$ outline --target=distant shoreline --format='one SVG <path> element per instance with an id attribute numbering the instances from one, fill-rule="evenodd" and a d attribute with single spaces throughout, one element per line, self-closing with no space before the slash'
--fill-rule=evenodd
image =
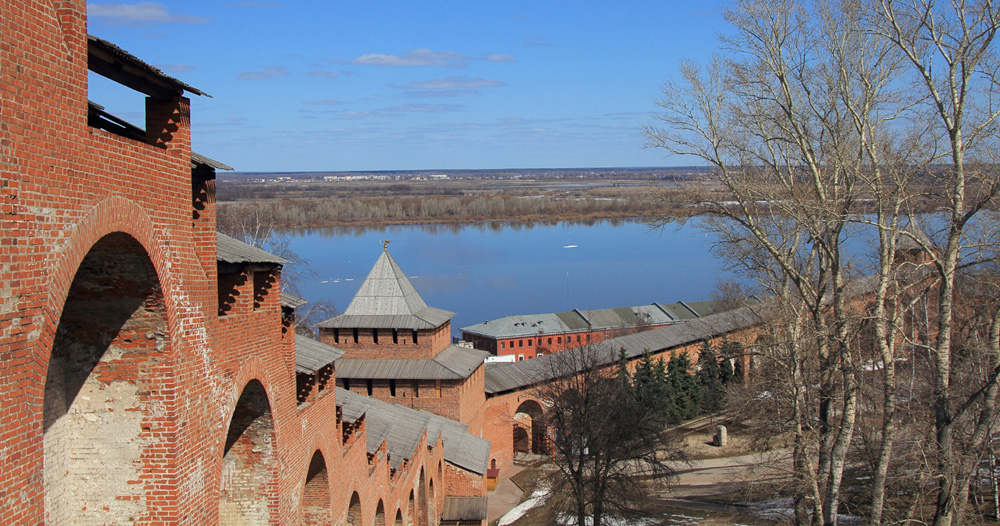
<path id="1" fill-rule="evenodd" d="M 594 178 L 550 179 L 509 179 L 372 181 L 368 180 L 330 181 L 287 181 L 228 183 L 218 185 L 218 218 L 221 226 L 257 221 L 275 228 L 439 224 L 468 224 L 500 221 L 524 223 L 691 216 L 699 211 L 693 205 L 713 185 L 698 179 L 664 179 L 662 174 L 659 178 L 611 179 Z"/>

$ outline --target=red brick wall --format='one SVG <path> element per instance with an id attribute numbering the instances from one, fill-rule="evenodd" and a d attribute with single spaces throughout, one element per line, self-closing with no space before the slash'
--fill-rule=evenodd
<path id="1" fill-rule="evenodd" d="M 404 467 L 392 473 L 384 455 L 367 458 L 363 429 L 344 445 L 332 388 L 318 393 L 308 404 L 297 404 L 294 349 L 283 332 L 277 299 L 280 277 L 244 275 L 237 308 L 219 317 L 219 288 L 216 278 L 214 182 L 191 178 L 188 101 L 181 97 L 147 103 L 150 145 L 88 126 L 86 7 L 85 1 L 26 1 L 0 3 L 0 256 L 0 408 L 0 524 L 43 523 L 48 506 L 50 522 L 85 521 L 116 523 L 211 524 L 219 522 L 226 445 L 264 468 L 248 481 L 265 515 L 277 523 L 297 522 L 306 492 L 307 472 L 316 452 L 325 460 L 330 507 L 335 521 L 345 516 L 351 492 L 359 492 L 363 519 L 369 524 L 380 498 L 389 517 L 404 506 L 421 467 L 437 465 L 443 458 L 441 444 L 420 444 Z M 68 466 L 81 474 L 95 462 L 127 450 L 125 468 L 62 488 L 44 473 L 60 473 L 68 446 L 86 461 Z M 237 402 L 248 385 L 258 385 L 268 417 L 230 435 Z M 137 391 L 128 397 L 90 398 L 89 412 L 112 427 L 98 427 L 65 418 L 58 408 L 80 403 L 77 393 L 129 390 Z M 101 256 L 101 239 L 127 246 L 133 262 L 105 258 L 103 271 L 84 264 L 86 256 Z M 127 276 L 134 265 L 145 266 L 156 290 L 131 303 Z M 121 313 L 127 324 L 95 323 L 83 331 L 73 326 L 111 312 Z M 116 426 L 125 426 L 134 440 L 116 443 Z M 71 350 L 90 345 L 93 365 Z M 255 452 L 251 442 L 265 438 L 271 447 Z M 72 285 L 79 271 L 84 278 L 97 277 L 87 285 Z M 308 503 L 322 490 L 312 485 Z M 91 499 L 82 510 L 81 499 Z"/>
<path id="2" fill-rule="evenodd" d="M 435 329 L 417 330 L 416 344 L 413 341 L 414 329 L 379 329 L 365 328 L 353 329 L 349 328 L 341 329 L 319 328 L 319 338 L 322 342 L 339 348 L 347 352 L 347 357 L 358 359 L 385 358 L 431 359 L 451 344 L 450 333 L 450 321 Z M 357 331 L 357 343 L 354 337 Z M 395 341 L 392 335 L 396 332 Z"/>
<path id="3" fill-rule="evenodd" d="M 608 330 L 582 331 L 563 333 L 544 333 L 536 335 L 497 339 L 476 335 L 463 333 L 463 339 L 472 342 L 477 349 L 486 350 L 498 356 L 514 356 L 525 359 L 529 359 L 542 355 L 591 344 L 595 344 L 610 338 L 614 338 L 634 331 L 634 329 L 610 329 Z M 664 327 L 670 324 L 649 325 L 642 330 L 649 330 Z"/>
<path id="4" fill-rule="evenodd" d="M 529 387 L 522 390 L 518 390 L 487 396 L 484 406 L 483 416 L 483 434 L 491 443 L 490 459 L 496 461 L 497 468 L 502 469 L 513 466 L 514 450 L 514 441 L 513 437 L 515 422 L 514 416 L 519 406 L 526 401 L 533 400 L 545 407 L 533 388 Z M 670 357 L 678 353 L 686 353 L 694 366 L 703 343 L 697 342 L 686 345 L 652 352 L 653 359 L 661 359 L 669 361 Z M 751 343 L 756 336 L 756 328 L 751 328 L 739 333 L 716 337 L 709 340 L 717 348 L 726 338 L 745 344 Z M 633 371 L 639 362 L 640 357 L 628 361 L 628 367 Z M 744 370 L 749 371 L 749 363 L 745 363 Z"/>

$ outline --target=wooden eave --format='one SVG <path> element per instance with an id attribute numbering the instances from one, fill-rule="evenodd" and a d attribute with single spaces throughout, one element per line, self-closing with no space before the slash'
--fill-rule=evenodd
<path id="1" fill-rule="evenodd" d="M 211 97 L 206 93 L 165 74 L 160 70 L 146 63 L 111 43 L 88 34 L 88 68 L 96 73 L 125 86 L 154 98 L 167 99 L 181 95 L 185 92 Z"/>

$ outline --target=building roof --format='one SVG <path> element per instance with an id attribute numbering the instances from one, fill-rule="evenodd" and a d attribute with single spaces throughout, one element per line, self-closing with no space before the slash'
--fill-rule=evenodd
<path id="1" fill-rule="evenodd" d="M 713 313 L 714 300 L 688 303 L 682 302 L 666 305 L 657 303 L 632 307 L 606 309 L 584 310 L 575 309 L 567 312 L 509 316 L 462 328 L 462 332 L 496 339 L 537 336 L 543 334 L 553 334 L 582 331 L 612 330 L 635 327 L 640 325 L 657 326 L 692 319 Z"/>
<path id="2" fill-rule="evenodd" d="M 344 355 L 344 351 L 334 347 L 304 336 L 295 335 L 296 351 L 296 373 L 312 374 L 329 364 L 333 363 Z"/>
<path id="3" fill-rule="evenodd" d="M 321 322 L 317 326 L 323 328 L 390 328 L 431 329 L 439 327 L 451 319 L 455 313 L 427 306 L 388 251 L 384 250 L 348 306 L 342 314 Z"/>
<path id="4" fill-rule="evenodd" d="M 234 170 L 233 168 L 227 165 L 203 155 L 192 151 L 191 154 L 191 158 L 192 168 L 196 168 L 200 165 L 208 166 L 214 169 L 230 171 Z"/>
<path id="5" fill-rule="evenodd" d="M 897 250 L 906 251 L 924 251 L 928 247 L 935 247 L 934 243 L 921 225 L 911 222 L 902 231 L 897 234 Z"/>
<path id="6" fill-rule="evenodd" d="M 484 362 L 489 352 L 451 345 L 431 359 L 350 359 L 350 354 L 338 360 L 335 365 L 337 377 L 344 379 L 363 379 L 384 380 L 388 379 L 405 380 L 460 380 L 468 377 Z"/>
<path id="7" fill-rule="evenodd" d="M 308 301 L 304 299 L 291 294 L 283 290 L 282 290 L 280 299 L 282 307 L 293 309 L 297 308 L 308 303 Z"/>
<path id="8" fill-rule="evenodd" d="M 653 330 L 645 331 L 607 340 L 599 344 L 602 349 L 607 349 L 605 363 L 609 365 L 619 358 L 618 349 L 625 349 L 627 359 L 637 358 L 647 351 L 653 353 L 698 342 L 708 338 L 760 324 L 761 318 L 756 307 L 742 307 L 731 311 L 715 314 Z M 589 352 L 586 348 L 576 348 L 514 363 L 487 363 L 485 371 L 485 390 L 488 395 L 527 387 L 551 379 L 562 374 L 560 366 L 573 360 L 567 360 L 565 353 Z"/>
<path id="9" fill-rule="evenodd" d="M 220 232 L 217 232 L 217 261 L 233 264 L 260 264 L 283 265 L 291 263 L 285 259 L 265 251 L 257 247 L 238 240 Z"/>
<path id="10" fill-rule="evenodd" d="M 412 456 L 426 431 L 428 444 L 433 444 L 441 437 L 444 449 L 443 456 L 446 461 L 465 470 L 482 475 L 486 472 L 490 448 L 490 442 L 467 432 L 468 425 L 424 411 L 411 409 L 397 404 L 392 404 L 342 389 L 336 388 L 337 405 L 341 407 L 343 420 L 351 424 L 364 415 L 366 424 L 366 450 L 370 453 L 375 453 L 384 441 L 389 453 L 390 466 L 396 468 L 406 459 Z"/>
<path id="11" fill-rule="evenodd" d="M 206 93 L 183 82 L 167 75 L 159 69 L 148 64 L 110 42 L 88 34 L 88 69 L 137 91 L 156 98 L 167 98 L 181 95 L 185 92 L 211 97 Z"/>
<path id="12" fill-rule="evenodd" d="M 441 520 L 455 522 L 468 522 L 482 521 L 487 519 L 487 497 L 445 497 L 444 500 Z"/>

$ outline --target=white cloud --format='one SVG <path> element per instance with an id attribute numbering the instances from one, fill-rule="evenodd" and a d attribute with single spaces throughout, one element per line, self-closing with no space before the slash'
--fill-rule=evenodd
<path id="1" fill-rule="evenodd" d="M 547 37 L 542 36 L 538 35 L 529 35 L 524 38 L 524 45 L 529 46 L 548 46 L 552 45 Z"/>
<path id="2" fill-rule="evenodd" d="M 350 63 L 361 65 L 372 65 L 388 67 L 435 66 L 464 67 L 471 58 L 464 55 L 452 52 L 436 52 L 429 49 L 414 49 L 400 55 L 391 55 L 371 53 L 362 55 Z"/>
<path id="3" fill-rule="evenodd" d="M 277 2 L 244 1 L 243 1 L 239 2 L 232 2 L 230 5 L 234 7 L 247 7 L 252 8 L 271 9 L 283 6 L 282 4 Z"/>
<path id="4" fill-rule="evenodd" d="M 340 100 L 331 98 L 332 99 L 327 99 L 310 101 L 306 101 L 305 104 L 316 105 L 340 105 L 344 103 Z"/>
<path id="5" fill-rule="evenodd" d="M 515 62 L 516 60 L 513 56 L 505 54 L 486 53 L 480 56 L 484 60 L 494 62 Z"/>
<path id="6" fill-rule="evenodd" d="M 405 89 L 417 89 L 421 90 L 428 89 L 468 89 L 484 87 L 504 86 L 502 82 L 490 79 L 482 78 L 473 78 L 461 76 L 459 77 L 452 77 L 433 79 L 425 81 L 412 83 L 398 87 Z"/>
<path id="7" fill-rule="evenodd" d="M 312 71 L 308 73 L 309 76 L 325 78 L 335 79 L 339 77 L 340 73 L 328 71 Z"/>
<path id="8" fill-rule="evenodd" d="M 88 5 L 88 17 L 93 18 L 103 18 L 108 23 L 125 25 L 132 24 L 140 25 L 150 23 L 202 24 L 212 22 L 210 18 L 191 15 L 173 14 L 168 11 L 167 7 L 161 4 L 150 2 L 143 2 L 131 4 L 113 2 L 100 4 L 94 3 Z"/>
<path id="9" fill-rule="evenodd" d="M 409 104 L 387 107 L 367 112 L 350 111 L 344 112 L 339 115 L 340 119 L 355 119 L 391 117 L 409 113 L 443 113 L 460 111 L 465 110 L 467 106 L 454 104 L 432 104 L 418 103 L 416 104 Z"/>
<path id="10" fill-rule="evenodd" d="M 242 80 L 266 80 L 286 76 L 289 74 L 288 68 L 283 66 L 274 66 L 258 71 L 245 72 L 237 75 L 237 79 Z"/>
<path id="11" fill-rule="evenodd" d="M 390 87 L 409 90 L 405 95 L 413 97 L 451 97 L 480 94 L 478 88 L 503 86 L 503 82 L 484 78 L 473 78 L 460 76 L 434 79 L 402 85 L 390 85 Z"/>

